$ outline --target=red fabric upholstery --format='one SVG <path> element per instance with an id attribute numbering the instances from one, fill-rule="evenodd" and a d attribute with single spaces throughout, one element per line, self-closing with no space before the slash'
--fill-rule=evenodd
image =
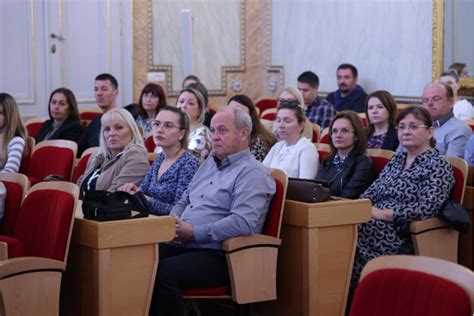
<path id="1" fill-rule="evenodd" d="M 350 316 L 369 316 L 382 315 L 386 316 L 405 315 L 417 315 L 435 316 L 448 315 L 452 316 L 461 315 L 471 315 L 470 308 L 470 301 L 466 292 L 460 287 L 452 282 L 433 275 L 415 271 L 396 269 L 384 269 L 372 273 L 365 277 L 359 285 L 357 289 L 352 303 Z"/>
<path id="2" fill-rule="evenodd" d="M 283 193 L 284 189 L 283 185 L 279 180 L 275 179 L 276 189 L 275 193 L 271 201 L 269 208 L 262 231 L 262 234 L 274 237 L 278 237 L 279 226 L 280 222 L 282 208 L 283 198 Z"/>
<path id="3" fill-rule="evenodd" d="M 152 153 L 153 152 L 154 152 L 156 146 L 153 139 L 153 136 L 149 136 L 145 141 L 145 146 L 148 152 Z"/>
<path id="4" fill-rule="evenodd" d="M 0 234 L 8 236 L 13 236 L 14 231 L 16 223 L 22 200 L 23 196 L 23 189 L 21 185 L 17 183 L 13 182 L 6 181 L 2 181 L 6 188 L 7 192 L 5 203 L 5 211 L 3 220 L 0 226 Z"/>
<path id="5" fill-rule="evenodd" d="M 35 137 L 37 136 L 42 126 L 43 122 L 33 122 L 35 123 L 30 123 L 26 125 L 26 129 L 27 129 L 28 136 Z"/>
<path id="6" fill-rule="evenodd" d="M 73 153 L 70 149 L 66 148 L 47 146 L 49 147 L 41 147 L 32 154 L 29 165 L 27 175 L 31 181 L 32 185 L 43 180 L 47 176 L 51 174 L 60 175 L 67 181 L 70 179 L 73 163 L 75 158 Z"/>
<path id="7" fill-rule="evenodd" d="M 74 214 L 74 199 L 69 193 L 50 189 L 34 191 L 28 194 L 23 203 L 19 214 L 15 231 L 15 236 L 23 245 L 25 256 L 37 256 L 65 261 L 64 260 L 71 222 L 72 217 Z"/>
<path id="8" fill-rule="evenodd" d="M 455 180 L 455 182 L 451 193 L 451 197 L 458 203 L 462 204 L 461 198 L 464 185 L 464 177 L 462 171 L 458 168 L 453 166 L 453 172 Z"/>
<path id="9" fill-rule="evenodd" d="M 83 175 L 86 169 L 88 161 L 92 153 L 84 156 L 80 159 L 74 171 L 74 173 L 71 181 L 72 183 L 76 183 L 79 178 Z"/>
<path id="10" fill-rule="evenodd" d="M 212 288 L 194 289 L 187 289 L 183 291 L 183 295 L 186 296 L 217 296 L 230 295 L 230 286 L 225 286 L 221 287 Z"/>
<path id="11" fill-rule="evenodd" d="M 99 112 L 83 112 L 81 113 L 80 114 L 80 119 L 83 121 L 91 121 L 96 117 L 102 114 Z"/>
<path id="12" fill-rule="evenodd" d="M 329 135 L 328 133 L 326 134 L 321 136 L 320 143 L 330 144 L 329 143 Z"/>
<path id="13" fill-rule="evenodd" d="M 322 164 L 322 162 L 324 159 L 325 158 L 328 156 L 329 156 L 330 152 L 324 151 L 322 151 L 318 150 L 319 160 L 320 164 Z"/>
<path id="14" fill-rule="evenodd" d="M 260 99 L 255 105 L 260 111 L 260 113 L 263 113 L 263 111 L 269 108 L 276 108 L 277 106 L 277 100 L 275 99 Z"/>
<path id="15" fill-rule="evenodd" d="M 13 237 L 7 236 L 0 236 L 0 242 L 5 242 L 8 246 L 8 258 L 12 258 L 25 256 L 24 251 L 24 249 L 20 241 Z"/>
<path id="16" fill-rule="evenodd" d="M 266 113 L 259 118 L 269 120 L 271 121 L 275 121 L 276 119 L 277 113 L 273 112 L 271 113 Z"/>
<path id="17" fill-rule="evenodd" d="M 378 157 L 372 156 L 369 158 L 371 158 L 374 164 L 377 175 L 381 174 L 380 173 L 386 165 L 388 163 L 389 159 L 382 157 Z"/>

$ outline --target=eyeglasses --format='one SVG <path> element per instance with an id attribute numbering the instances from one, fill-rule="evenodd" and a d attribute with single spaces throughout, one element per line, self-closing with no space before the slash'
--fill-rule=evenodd
<path id="1" fill-rule="evenodd" d="M 428 126 L 426 125 L 408 124 L 410 125 L 406 125 L 408 126 L 402 124 L 395 127 L 398 131 L 404 131 L 408 129 L 410 131 L 414 131 L 418 129 L 419 128 L 428 128 Z"/>
<path id="2" fill-rule="evenodd" d="M 169 122 L 165 122 L 163 123 L 159 121 L 156 120 L 151 123 L 152 128 L 158 129 L 159 127 L 163 126 L 163 128 L 165 131 L 169 131 L 174 128 L 176 128 L 180 129 L 180 127 L 173 124 L 174 123 Z"/>
<path id="3" fill-rule="evenodd" d="M 441 96 L 434 96 L 431 98 L 422 98 L 422 103 L 426 104 L 427 103 L 431 100 L 435 102 L 437 102 L 443 99 L 443 97 Z"/>
<path id="4" fill-rule="evenodd" d="M 298 101 L 296 100 L 284 100 L 279 103 L 277 109 L 281 108 L 282 107 L 286 107 L 293 108 L 300 107 L 300 105 Z"/>
<path id="5" fill-rule="evenodd" d="M 348 134 L 355 132 L 350 130 L 346 128 L 337 129 L 339 128 L 333 128 L 330 132 L 330 136 L 339 134 L 339 132 L 344 136 L 350 135 Z"/>

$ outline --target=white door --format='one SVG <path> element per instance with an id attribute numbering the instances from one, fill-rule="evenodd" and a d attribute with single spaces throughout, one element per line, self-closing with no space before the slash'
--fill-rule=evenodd
<path id="1" fill-rule="evenodd" d="M 20 111 L 24 117 L 37 116 L 47 116 L 47 103 L 51 92 L 58 87 L 67 87 L 73 91 L 80 107 L 95 106 L 93 91 L 94 76 L 104 72 L 110 73 L 117 78 L 120 90 L 118 105 L 126 105 L 132 102 L 132 37 L 131 4 L 130 0 L 123 1 L 115 0 L 1 0 L 0 5 L 0 74 L 0 91 L 12 94 L 20 105 Z"/>

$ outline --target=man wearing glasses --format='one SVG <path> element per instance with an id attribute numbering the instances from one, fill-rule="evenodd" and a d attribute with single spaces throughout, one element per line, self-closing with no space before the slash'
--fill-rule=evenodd
<path id="1" fill-rule="evenodd" d="M 462 121 L 454 117 L 453 111 L 454 97 L 452 88 L 446 84 L 440 83 L 434 83 L 429 85 L 423 90 L 422 99 L 423 106 L 427 109 L 430 114 L 434 129 L 434 137 L 436 141 L 436 147 L 440 152 L 441 155 L 452 156 L 463 158 L 465 146 L 472 132 L 470 128 Z"/>

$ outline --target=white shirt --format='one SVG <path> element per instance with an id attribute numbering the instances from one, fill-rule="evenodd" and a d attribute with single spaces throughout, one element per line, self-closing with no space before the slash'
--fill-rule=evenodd
<path id="1" fill-rule="evenodd" d="M 474 111 L 473 107 L 470 102 L 466 101 L 468 100 L 462 99 L 464 100 L 459 100 L 454 104 L 453 111 L 455 117 L 462 120 L 469 120 L 474 118 Z"/>
<path id="2" fill-rule="evenodd" d="M 295 178 L 314 179 L 317 173 L 319 165 L 319 156 L 316 147 L 306 137 L 301 137 L 296 144 L 289 146 L 288 147 L 284 141 L 277 142 L 271 149 L 263 162 L 264 165 L 270 168 L 275 168 L 283 170 L 289 177 Z"/>

